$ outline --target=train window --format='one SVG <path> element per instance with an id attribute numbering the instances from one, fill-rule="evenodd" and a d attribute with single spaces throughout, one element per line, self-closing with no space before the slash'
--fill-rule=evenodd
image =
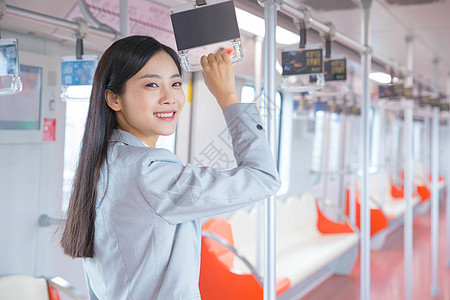
<path id="1" fill-rule="evenodd" d="M 241 94 L 241 99 L 240 99 L 242 103 L 252 103 L 256 101 L 255 96 L 255 87 L 246 85 L 242 87 Z"/>
<path id="2" fill-rule="evenodd" d="M 325 112 L 320 110 L 315 112 L 315 132 L 313 141 L 312 162 L 312 170 L 319 172 L 322 168 L 323 145 L 324 139 L 324 124 Z"/>
<path id="3" fill-rule="evenodd" d="M 377 149 L 380 149 L 381 128 L 380 119 L 380 115 L 378 110 L 374 109 L 374 107 L 370 107 L 369 114 L 370 134 L 370 138 L 369 143 L 370 141 L 369 149 L 370 153 L 369 160 L 369 172 L 374 173 L 378 172 L 380 164 L 380 154 L 379 156 L 380 151 Z"/>
<path id="4" fill-rule="evenodd" d="M 241 103 L 256 103 L 256 102 L 259 97 L 257 96 L 262 95 L 261 100 L 264 101 L 264 90 L 262 87 L 260 94 L 255 96 L 255 90 L 254 86 L 246 85 L 242 87 L 241 92 L 241 100 L 240 98 Z M 277 145 L 281 144 L 280 143 L 279 138 L 280 138 L 281 116 L 281 102 L 282 96 L 280 91 L 277 91 L 276 95 L 275 104 L 273 107 L 276 109 L 276 127 L 275 131 L 277 136 Z M 261 111 L 261 114 L 266 113 Z"/>
<path id="5" fill-rule="evenodd" d="M 315 118 L 314 123 L 315 127 L 312 156 L 311 169 L 316 174 L 312 179 L 313 183 L 319 183 L 323 172 L 330 174 L 330 179 L 337 178 L 336 174 L 343 169 L 349 164 L 359 163 L 359 158 L 352 156 L 357 153 L 360 157 L 360 151 L 353 151 L 347 152 L 346 157 L 342 153 L 345 149 L 347 142 L 342 140 L 345 135 L 344 131 L 346 130 L 344 120 L 345 116 L 336 113 L 332 113 L 322 110 L 315 111 Z M 374 173 L 378 171 L 380 162 L 379 151 L 381 134 L 380 131 L 380 120 L 378 111 L 371 107 L 369 113 L 370 130 L 369 163 L 369 172 Z M 355 137 L 347 135 L 346 139 L 351 139 L 350 147 L 361 147 L 355 144 Z M 352 128 L 353 131 L 352 135 L 360 136 L 360 128 Z"/>
<path id="6" fill-rule="evenodd" d="M 317 172 L 326 171 L 338 171 L 340 158 L 341 124 L 341 118 L 339 114 L 333 113 L 327 113 L 319 109 L 315 114 L 315 133 L 313 143 L 312 170 Z"/>
<path id="7" fill-rule="evenodd" d="M 281 104 L 282 96 L 280 91 L 276 91 L 275 105 L 272 106 L 276 109 L 276 120 L 275 122 L 276 126 L 275 130 L 276 134 L 277 148 L 278 150 L 277 159 L 278 165 L 280 160 L 280 151 L 279 147 L 280 143 L 281 121 L 282 108 Z M 259 95 L 255 95 L 255 87 L 248 85 L 244 85 L 241 90 L 241 97 L 240 99 L 241 103 L 256 103 L 259 97 L 257 96 L 262 95 L 261 100 L 264 101 L 264 89 L 262 88 Z M 266 112 L 259 111 L 261 114 L 265 114 Z"/>
<path id="8" fill-rule="evenodd" d="M 63 187 L 63 201 L 62 206 L 63 212 L 67 210 L 69 202 L 72 184 L 75 173 L 78 160 L 80 147 L 84 131 L 89 104 L 88 98 L 80 101 L 66 101 L 66 121 L 65 134 L 64 157 Z"/>

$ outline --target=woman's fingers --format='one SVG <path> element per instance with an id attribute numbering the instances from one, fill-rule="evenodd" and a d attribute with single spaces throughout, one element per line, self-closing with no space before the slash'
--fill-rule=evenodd
<path id="1" fill-rule="evenodd" d="M 200 61 L 203 68 L 205 70 L 206 67 L 210 67 L 215 64 L 219 64 L 223 63 L 227 64 L 231 64 L 231 61 L 229 55 L 225 52 L 221 53 L 217 53 L 215 54 L 211 53 L 207 56 L 202 56 Z"/>
<path id="2" fill-rule="evenodd" d="M 208 56 L 208 62 L 211 64 L 215 62 L 216 62 L 216 58 L 214 54 L 210 53 Z"/>
<path id="3" fill-rule="evenodd" d="M 231 60 L 229 55 L 225 52 L 224 51 L 221 55 L 222 58 L 225 63 L 230 64 L 231 64 Z"/>
<path id="4" fill-rule="evenodd" d="M 207 57 L 203 55 L 201 58 L 200 62 L 203 69 L 207 68 L 208 66 L 208 57 Z"/>
<path id="5" fill-rule="evenodd" d="M 230 59 L 227 53 L 220 53 L 214 54 L 210 53 L 207 57 L 202 55 L 201 62 L 203 69 L 204 80 L 208 88 L 217 100 L 219 104 L 223 109 L 237 102 L 237 98 L 235 90 L 234 74 Z"/>

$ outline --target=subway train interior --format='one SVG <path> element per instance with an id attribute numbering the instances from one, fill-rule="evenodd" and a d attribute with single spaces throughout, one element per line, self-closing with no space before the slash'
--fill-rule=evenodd
<path id="1" fill-rule="evenodd" d="M 236 92 L 241 103 L 256 103 L 281 180 L 278 193 L 243 209 L 201 219 L 201 256 L 199 281 L 200 299 L 334 299 L 450 299 L 450 139 L 450 0 L 210 0 L 204 1 L 182 0 L 0 0 L 0 299 L 94 299 L 87 286 L 82 259 L 65 256 L 60 243 L 84 132 L 94 71 L 103 52 L 116 40 L 131 35 L 151 36 L 177 51 L 183 68 L 182 85 L 186 101 L 174 134 L 159 137 L 156 146 L 174 152 L 184 164 L 225 170 L 237 167 L 228 129 L 221 110 L 205 84 L 199 61 L 201 55 L 225 52 L 230 55 L 235 75 Z"/>

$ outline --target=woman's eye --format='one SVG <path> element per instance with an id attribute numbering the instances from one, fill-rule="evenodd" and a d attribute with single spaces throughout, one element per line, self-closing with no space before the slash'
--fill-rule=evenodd
<path id="1" fill-rule="evenodd" d="M 155 83 L 150 83 L 145 86 L 149 87 L 157 87 L 157 84 Z"/>
<path id="2" fill-rule="evenodd" d="M 182 84 L 181 82 L 180 82 L 176 82 L 172 85 L 176 87 L 183 85 Z"/>

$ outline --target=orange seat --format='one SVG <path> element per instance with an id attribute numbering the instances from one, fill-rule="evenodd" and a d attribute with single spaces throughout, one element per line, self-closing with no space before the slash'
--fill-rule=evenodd
<path id="1" fill-rule="evenodd" d="M 253 274 L 240 274 L 233 272 L 234 258 L 234 254 L 214 240 L 202 236 L 201 247 L 201 263 L 199 284 L 202 300 L 226 300 L 230 299 L 237 300 L 263 299 L 263 288 Z M 218 218 L 212 218 L 203 225 L 202 229 L 218 235 L 227 240 L 232 245 L 234 245 L 231 227 L 230 223 L 225 220 Z M 278 278 L 276 284 L 277 294 L 284 292 L 290 287 L 290 280 L 287 278 Z"/>
<path id="2" fill-rule="evenodd" d="M 391 194 L 393 198 L 397 199 L 404 198 L 404 189 L 403 184 L 401 188 L 399 188 L 394 184 L 391 181 Z"/>
<path id="3" fill-rule="evenodd" d="M 324 234 L 346 233 L 353 233 L 354 231 L 348 223 L 344 223 L 336 222 L 331 220 L 326 216 L 324 214 L 320 208 L 317 202 L 316 201 L 316 206 L 318 214 L 317 223 L 317 227 L 320 232 Z"/>
<path id="4" fill-rule="evenodd" d="M 430 190 L 424 185 L 418 185 L 417 188 L 418 194 L 419 194 L 421 198 L 421 202 L 428 200 L 430 198 L 431 194 Z"/>
<path id="5" fill-rule="evenodd" d="M 387 227 L 388 226 L 388 222 L 387 218 L 382 211 L 378 208 L 371 208 L 370 211 L 370 222 L 371 220 L 370 228 L 371 236 L 372 236 L 379 231 Z M 359 193 L 356 193 L 356 225 L 359 229 L 360 227 L 360 200 Z M 347 200 L 346 213 L 349 217 L 350 216 L 349 209 L 349 202 L 350 204 L 349 197 L 349 191 L 347 188 Z"/>
<path id="6" fill-rule="evenodd" d="M 58 290 L 50 285 L 48 285 L 49 300 L 60 300 L 60 298 Z"/>

